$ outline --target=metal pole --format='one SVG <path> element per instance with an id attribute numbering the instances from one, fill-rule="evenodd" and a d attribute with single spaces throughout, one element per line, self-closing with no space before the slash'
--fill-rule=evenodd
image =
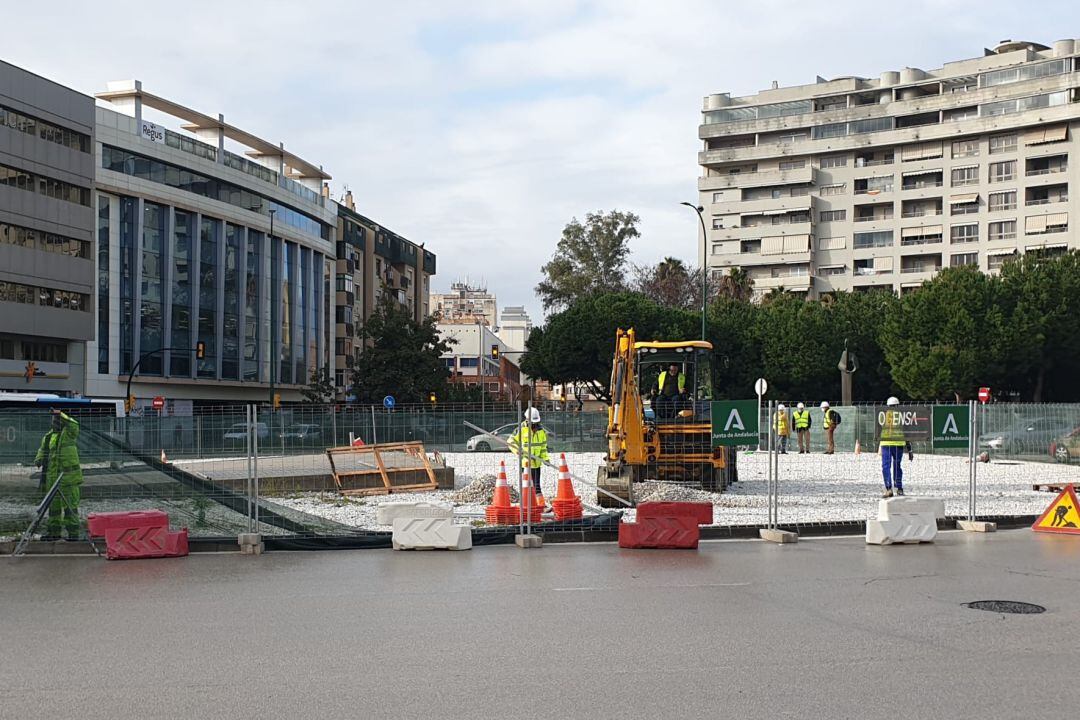
<path id="1" fill-rule="evenodd" d="M 374 405 L 370 407 L 372 426 L 372 444 L 378 444 L 376 425 L 376 421 L 375 410 Z"/>
<path id="2" fill-rule="evenodd" d="M 258 503 L 259 493 L 258 448 L 258 415 L 259 413 L 257 405 L 252 405 L 253 429 L 254 427 L 252 452 L 253 458 L 253 481 L 254 503 L 254 527 L 253 532 L 259 532 L 259 507 Z"/>
<path id="3" fill-rule="evenodd" d="M 253 428 L 251 416 L 251 408 L 250 404 L 245 404 L 245 446 L 246 462 L 245 495 L 247 502 L 247 529 L 250 534 L 252 531 L 252 518 L 253 514 L 252 501 L 252 440 Z"/>
<path id="4" fill-rule="evenodd" d="M 770 530 L 773 526 L 773 510 L 772 499 L 774 475 L 773 448 L 774 444 L 773 437 L 773 401 L 769 400 L 767 408 L 768 415 L 767 420 L 767 445 L 766 449 L 767 469 L 767 525 Z"/>
<path id="5" fill-rule="evenodd" d="M 525 522 L 524 511 L 525 503 L 523 493 L 523 483 L 522 476 L 524 471 L 523 464 L 523 454 L 519 442 L 517 455 L 518 457 L 518 469 L 517 473 L 519 494 L 519 503 L 521 507 L 521 511 L 519 514 L 519 534 L 523 535 L 526 534 L 525 529 Z M 520 399 L 517 403 L 517 413 L 518 423 L 522 422 L 522 405 Z"/>
<path id="6" fill-rule="evenodd" d="M 268 358 L 269 362 L 269 406 L 274 407 L 274 387 L 277 361 L 279 356 L 276 340 L 276 304 L 274 300 L 277 283 L 270 282 L 270 307 L 269 317 L 270 332 Z M 270 231 L 267 246 L 268 256 L 274 263 L 274 224 L 276 209 L 270 209 Z M 273 269 L 271 269 L 271 280 L 273 277 Z"/>
<path id="7" fill-rule="evenodd" d="M 969 506 L 969 520 L 975 521 L 977 514 L 977 471 L 978 463 L 977 440 L 979 428 L 978 417 L 976 413 L 975 401 L 970 401 L 970 407 L 971 427 L 969 441 L 969 450 L 972 458 L 971 465 L 970 499 Z"/>

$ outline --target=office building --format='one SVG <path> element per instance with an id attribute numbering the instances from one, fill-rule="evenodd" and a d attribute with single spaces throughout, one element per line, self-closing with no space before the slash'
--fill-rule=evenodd
<path id="1" fill-rule="evenodd" d="M 97 338 L 89 343 L 88 395 L 123 398 L 128 374 L 137 368 L 131 393 L 141 399 L 157 396 L 210 402 L 265 401 L 277 393 L 282 402 L 297 401 L 316 367 L 331 368 L 335 336 L 333 281 L 338 212 L 322 190 L 329 177 L 320 167 L 269 141 L 226 122 L 223 115 L 209 115 L 144 90 L 140 81 L 112 83 L 96 97 L 109 107 L 97 107 L 94 152 L 97 191 L 94 200 L 99 275 L 96 302 Z M 157 111 L 159 124 L 144 117 L 147 110 Z M 206 351 L 201 359 L 194 351 L 200 342 Z"/>
<path id="2" fill-rule="evenodd" d="M 70 395 L 84 392 L 86 343 L 95 333 L 94 271 L 94 214 L 92 203 L 94 176 L 94 99 L 0 61 L 0 390 L 55 393 Z"/>
<path id="3" fill-rule="evenodd" d="M 497 327 L 497 297 L 481 285 L 473 285 L 466 280 L 453 282 L 448 293 L 432 293 L 430 303 L 432 312 L 446 322 L 475 322 L 478 317 L 491 328 Z"/>
<path id="4" fill-rule="evenodd" d="M 450 352 L 442 356 L 450 375 L 450 382 L 472 387 L 481 386 L 489 398 L 511 401 L 519 397 L 522 381 L 518 365 L 507 356 L 509 348 L 482 318 L 473 321 L 441 322 L 436 325 L 440 336 L 453 342 Z M 493 347 L 498 349 L 497 358 L 492 352 Z"/>
<path id="5" fill-rule="evenodd" d="M 847 76 L 794 87 L 775 87 L 744 98 L 715 93 L 705 98 L 699 134 L 701 141 L 699 191 L 708 230 L 699 248 L 714 273 L 741 266 L 753 277 L 756 296 L 780 287 L 812 297 L 838 290 L 907 292 L 947 266 L 974 265 L 987 272 L 997 271 L 1006 260 L 1027 252 L 1055 253 L 1080 246 L 1076 233 L 1070 233 L 1070 185 L 1078 171 L 1070 165 L 1080 118 L 1080 42 L 1069 39 L 1052 44 L 1004 41 L 978 58 L 957 61 L 929 71 L 912 68 L 883 72 L 875 79 Z"/>
<path id="6" fill-rule="evenodd" d="M 497 331 L 500 339 L 513 351 L 521 352 L 525 350 L 525 344 L 533 326 L 530 318 L 523 306 L 505 306 L 502 311 Z"/>
<path id="7" fill-rule="evenodd" d="M 381 296 L 389 296 L 418 321 L 431 315 L 429 301 L 430 279 L 436 272 L 436 256 L 421 244 L 413 243 L 358 212 L 351 191 L 347 191 L 340 203 L 335 203 L 337 212 L 337 254 L 335 284 L 335 345 L 334 380 L 340 396 L 344 397 L 351 382 L 349 375 L 351 360 L 362 349 L 359 335 L 363 322 L 370 316 Z"/>

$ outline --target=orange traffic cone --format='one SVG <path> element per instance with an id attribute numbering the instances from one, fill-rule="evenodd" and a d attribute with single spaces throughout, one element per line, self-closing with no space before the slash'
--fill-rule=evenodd
<path id="1" fill-rule="evenodd" d="M 532 477 L 531 468 L 527 467 L 523 470 L 522 479 L 521 516 L 528 522 L 540 522 L 542 507 L 538 508 L 536 504 L 537 496 L 532 486 Z"/>
<path id="2" fill-rule="evenodd" d="M 518 509 L 512 505 L 504 461 L 500 461 L 500 470 L 498 475 L 491 505 L 486 508 L 485 516 L 488 524 L 498 525 L 513 524 L 518 523 Z"/>
<path id="3" fill-rule="evenodd" d="M 164 450 L 165 449 L 161 449 L 160 454 L 160 462 L 163 464 L 167 464 L 168 462 L 166 454 Z"/>
<path id="4" fill-rule="evenodd" d="M 583 515 L 583 508 L 581 498 L 576 496 L 564 452 L 561 456 L 557 488 L 557 494 L 552 504 L 556 520 L 573 519 L 580 519 Z"/>
<path id="5" fill-rule="evenodd" d="M 856 439 L 855 444 L 855 449 L 854 451 L 856 456 L 861 455 L 861 447 L 859 439 Z"/>

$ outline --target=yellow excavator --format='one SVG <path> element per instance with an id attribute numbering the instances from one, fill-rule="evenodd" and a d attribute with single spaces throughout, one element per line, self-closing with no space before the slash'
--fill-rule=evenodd
<path id="1" fill-rule="evenodd" d="M 598 487 L 634 505 L 634 483 L 650 480 L 683 483 L 718 493 L 737 480 L 734 448 L 711 448 L 712 344 L 706 341 L 638 342 L 632 329 L 617 331 L 610 389 L 611 393 L 607 429 L 608 448 L 606 460 L 598 471 Z M 619 507 L 622 503 L 599 492 L 598 503 L 605 507 Z"/>

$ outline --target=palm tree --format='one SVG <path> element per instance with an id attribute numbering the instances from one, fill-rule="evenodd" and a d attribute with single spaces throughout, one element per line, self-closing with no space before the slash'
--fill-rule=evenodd
<path id="1" fill-rule="evenodd" d="M 747 271 L 741 267 L 733 267 L 721 278 L 717 292 L 719 296 L 726 297 L 737 301 L 748 302 L 753 296 L 754 281 Z"/>

